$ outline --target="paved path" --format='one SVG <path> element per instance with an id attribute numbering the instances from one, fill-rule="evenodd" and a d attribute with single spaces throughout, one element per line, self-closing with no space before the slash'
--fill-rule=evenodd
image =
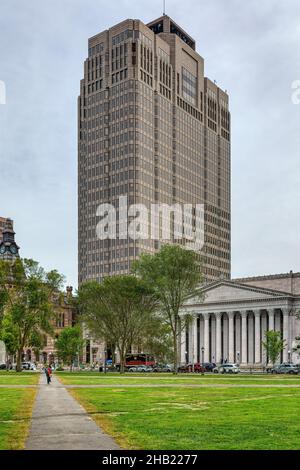
<path id="1" fill-rule="evenodd" d="M 64 386 L 53 376 L 52 382 L 49 386 L 45 384 L 46 380 L 45 374 L 41 374 L 40 385 L 33 413 L 31 426 L 26 444 L 26 450 L 117 450 L 119 448 L 113 439 L 104 433 L 88 415 L 81 405 L 69 394 Z"/>

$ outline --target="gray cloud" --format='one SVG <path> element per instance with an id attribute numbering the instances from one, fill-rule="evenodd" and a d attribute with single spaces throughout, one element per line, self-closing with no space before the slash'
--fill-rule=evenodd
<path id="1" fill-rule="evenodd" d="M 77 284 L 77 189 L 76 171 L 77 97 L 89 37 L 127 17 L 150 21 L 162 13 L 162 1 L 120 0 L 108 4 L 103 0 L 54 0 L 50 2 L 13 0 L 2 0 L 0 8 L 0 79 L 5 81 L 7 88 L 7 105 L 0 105 L 0 215 L 13 217 L 16 223 L 17 239 L 22 248 L 22 255 L 33 257 L 49 268 L 56 267 L 66 275 L 69 283 Z M 230 93 L 232 118 L 232 168 L 233 276 L 300 270 L 300 254 L 298 239 L 300 221 L 298 205 L 299 189 L 300 106 L 293 105 L 291 99 L 291 83 L 300 77 L 300 31 L 299 27 L 300 7 L 298 0 L 271 0 L 243 2 L 239 0 L 184 0 L 167 0 L 167 13 L 171 16 L 196 39 L 198 52 L 206 59 L 206 74 Z"/>

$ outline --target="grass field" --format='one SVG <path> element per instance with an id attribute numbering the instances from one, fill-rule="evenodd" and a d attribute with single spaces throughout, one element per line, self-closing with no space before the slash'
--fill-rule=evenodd
<path id="1" fill-rule="evenodd" d="M 36 393 L 35 389 L 8 389 L 0 389 L 0 450 L 19 450 L 24 448 L 25 443 L 30 424 L 32 409 Z"/>
<path id="2" fill-rule="evenodd" d="M 94 384 L 95 379 L 99 385 L 105 382 L 111 384 L 110 388 L 74 389 L 69 391 L 81 403 L 104 430 L 115 438 L 121 447 L 130 449 L 183 450 L 214 449 L 284 450 L 300 448 L 300 388 L 278 387 L 272 389 L 272 384 L 300 384 L 300 379 L 280 376 L 272 377 L 221 377 L 207 376 L 203 378 L 190 376 L 180 377 L 128 377 L 124 378 L 87 375 L 64 374 L 59 377 L 64 382 Z M 204 383 L 213 384 L 222 382 L 225 386 L 221 388 L 182 388 L 182 384 Z M 252 381 L 271 386 L 266 388 L 229 388 L 226 384 L 252 383 Z M 119 384 L 134 383 L 134 388 L 121 388 Z M 156 387 L 160 384 L 170 383 L 173 387 Z M 147 384 L 149 388 L 138 387 Z M 150 385 L 155 384 L 155 388 Z"/>
<path id="3" fill-rule="evenodd" d="M 114 384 L 130 385 L 134 384 L 138 385 L 147 384 L 179 384 L 183 385 L 212 384 L 238 384 L 245 385 L 249 384 L 258 385 L 265 385 L 269 384 L 276 385 L 288 385 L 286 384 L 300 385 L 300 376 L 292 376 L 274 375 L 268 376 L 256 375 L 240 375 L 236 376 L 220 375 L 207 375 L 203 376 L 199 375 L 183 374 L 175 377 L 171 374 L 128 374 L 124 375 L 116 374 L 84 373 L 74 373 L 62 372 L 56 374 L 65 385 L 107 385 Z"/>
<path id="4" fill-rule="evenodd" d="M 25 372 L 17 373 L 13 371 L 8 372 L 4 371 L 0 371 L 0 385 L 34 385 L 38 384 L 40 374 L 35 372 Z"/>
<path id="5" fill-rule="evenodd" d="M 24 448 L 25 443 L 29 428 L 31 419 L 32 409 L 37 390 L 34 388 L 20 388 L 16 389 L 8 388 L 0 388 L 0 450 L 19 450 Z M 0 371 L 0 385 L 10 386 L 11 385 L 36 385 L 39 380 L 39 374 L 27 372 L 17 373 L 13 371 L 8 372 Z"/>

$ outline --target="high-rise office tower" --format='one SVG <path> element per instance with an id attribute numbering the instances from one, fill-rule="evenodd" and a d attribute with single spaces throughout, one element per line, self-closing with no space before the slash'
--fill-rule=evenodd
<path id="1" fill-rule="evenodd" d="M 201 252 L 204 274 L 208 281 L 220 278 L 230 278 L 231 265 L 230 168 L 231 161 L 230 140 L 230 119 L 228 95 L 213 82 L 204 76 L 204 60 L 196 51 L 195 41 L 169 17 L 165 15 L 147 25 L 139 20 L 127 20 L 89 39 L 89 53 L 84 65 L 84 72 L 78 104 L 79 237 L 79 283 L 93 279 L 100 280 L 103 276 L 127 273 L 133 261 L 144 251 L 153 253 L 160 247 L 161 241 L 148 238 L 134 240 L 129 237 L 101 240 L 96 236 L 96 228 L 100 218 L 96 208 L 107 202 L 117 208 L 117 222 L 119 197 L 127 195 L 129 204 L 142 204 L 148 208 L 153 204 L 191 204 L 194 208 L 198 203 L 204 206 L 205 243 Z M 167 223 L 163 215 L 157 222 Z M 195 210 L 191 214 L 192 224 L 196 214 Z M 171 240 L 176 242 L 173 230 Z M 170 224 L 175 228 L 173 216 Z"/>

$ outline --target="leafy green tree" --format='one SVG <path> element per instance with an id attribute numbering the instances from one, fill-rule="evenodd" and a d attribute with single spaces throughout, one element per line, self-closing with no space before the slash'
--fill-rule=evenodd
<path id="1" fill-rule="evenodd" d="M 84 341 L 82 337 L 82 332 L 80 326 L 76 325 L 77 326 L 64 328 L 61 332 L 55 343 L 55 346 L 59 360 L 66 364 L 70 365 L 72 371 L 72 369 L 74 360 L 79 356 L 79 354 L 83 347 Z"/>
<path id="2" fill-rule="evenodd" d="M 8 316 L 12 325 L 11 332 L 14 336 L 17 346 L 17 371 L 21 371 L 21 364 L 23 351 L 25 347 L 34 347 L 41 342 L 45 334 L 53 334 L 52 323 L 55 314 L 54 309 L 54 301 L 59 298 L 64 279 L 57 271 L 46 272 L 37 262 L 27 259 L 23 260 L 19 259 L 12 263 L 5 261 L 0 261 L 0 311 L 2 318 L 2 322 Z M 31 345 L 31 340 L 35 343 Z"/>
<path id="3" fill-rule="evenodd" d="M 168 363 L 173 360 L 172 347 L 172 335 L 170 334 L 170 330 L 166 324 L 162 322 L 162 320 L 159 314 L 156 314 L 149 317 L 148 321 L 145 322 L 143 330 L 141 337 L 136 340 L 135 344 L 139 351 L 141 351 L 153 355 L 159 363 Z"/>
<path id="4" fill-rule="evenodd" d="M 18 345 L 17 339 L 18 333 L 17 329 L 12 320 L 11 314 L 10 316 L 9 314 L 4 316 L 1 323 L 0 339 L 4 342 L 6 350 L 7 355 L 9 356 L 13 356 L 15 355 L 17 351 Z"/>
<path id="5" fill-rule="evenodd" d="M 193 251 L 187 250 L 177 245 L 164 245 L 159 252 L 153 255 L 147 254 L 142 254 L 141 259 L 135 263 L 134 270 L 135 272 L 153 292 L 158 303 L 162 321 L 168 326 L 172 335 L 173 344 L 172 348 L 173 352 L 174 372 L 177 373 L 178 363 L 178 342 L 183 326 L 180 321 L 179 313 L 189 299 L 193 297 L 198 296 L 200 300 L 202 296 L 200 285 L 203 281 L 199 259 L 199 255 Z"/>
<path id="6" fill-rule="evenodd" d="M 85 283 L 80 289 L 78 295 L 78 303 L 82 321 L 85 323 L 91 333 L 97 338 L 102 340 L 107 344 L 114 344 L 120 355 L 120 372 L 123 373 L 125 369 L 126 354 L 141 336 L 150 317 L 156 309 L 156 302 L 152 292 L 144 282 L 131 275 L 106 277 L 101 284 L 94 282 Z"/>
<path id="7" fill-rule="evenodd" d="M 274 366 L 280 355 L 287 345 L 285 340 L 282 339 L 281 334 L 280 332 L 276 331 L 269 331 L 265 333 L 265 341 L 262 343 L 270 362 Z"/>

